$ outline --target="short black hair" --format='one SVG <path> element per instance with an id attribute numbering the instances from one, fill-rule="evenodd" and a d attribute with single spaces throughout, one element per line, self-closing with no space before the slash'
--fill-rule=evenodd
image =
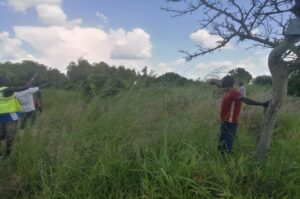
<path id="1" fill-rule="evenodd" d="M 235 81 L 233 77 L 229 75 L 228 75 L 224 77 L 223 76 L 221 83 L 221 87 L 224 88 L 232 88 L 234 85 Z"/>
<path id="2" fill-rule="evenodd" d="M 244 82 L 241 81 L 239 84 L 240 86 L 244 85 Z"/>

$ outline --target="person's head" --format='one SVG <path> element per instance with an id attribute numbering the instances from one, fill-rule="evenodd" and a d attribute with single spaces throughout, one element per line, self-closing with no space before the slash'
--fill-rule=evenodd
<path id="1" fill-rule="evenodd" d="M 234 85 L 235 81 L 233 77 L 229 75 L 228 75 L 224 77 L 223 77 L 221 81 L 221 87 L 224 88 L 232 88 Z"/>
<path id="2" fill-rule="evenodd" d="M 240 81 L 239 86 L 244 86 L 244 84 L 245 83 L 241 82 Z"/>

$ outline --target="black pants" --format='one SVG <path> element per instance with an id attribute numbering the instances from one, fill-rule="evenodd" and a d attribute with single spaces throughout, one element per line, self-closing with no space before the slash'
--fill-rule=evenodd
<path id="1" fill-rule="evenodd" d="M 33 126 L 34 122 L 35 124 L 36 115 L 36 111 L 29 111 L 31 112 L 26 112 L 22 113 L 21 121 L 21 125 L 20 127 L 21 129 L 25 129 L 27 125 L 28 121 L 29 121 L 31 126 Z"/>
<path id="2" fill-rule="evenodd" d="M 18 127 L 17 129 L 18 123 L 18 121 L 13 121 L 9 122 L 1 122 L 0 125 L 0 141 L 6 140 L 6 154 L 10 154 L 11 151 L 13 146 L 14 139 L 17 133 Z"/>

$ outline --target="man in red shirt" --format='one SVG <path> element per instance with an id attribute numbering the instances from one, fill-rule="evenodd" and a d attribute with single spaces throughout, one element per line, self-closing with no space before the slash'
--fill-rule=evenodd
<path id="1" fill-rule="evenodd" d="M 231 153 L 232 151 L 233 143 L 237 128 L 238 124 L 239 117 L 241 109 L 242 103 L 243 102 L 249 105 L 268 107 L 268 102 L 258 102 L 245 97 L 238 91 L 233 88 L 235 82 L 233 76 L 225 76 L 222 80 L 220 86 L 225 90 L 224 95 L 222 99 L 220 117 L 222 123 L 221 126 L 221 130 L 220 139 L 219 143 L 218 148 L 222 154 L 227 153 Z"/>

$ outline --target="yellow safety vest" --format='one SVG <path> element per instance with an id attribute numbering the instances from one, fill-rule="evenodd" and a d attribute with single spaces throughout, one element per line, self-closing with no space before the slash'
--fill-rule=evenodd
<path id="1" fill-rule="evenodd" d="M 13 95 L 9 97 L 4 97 L 2 91 L 6 89 L 8 87 L 1 87 L 0 90 L 0 114 L 10 113 L 14 113 L 22 111 L 21 110 L 21 106 L 19 102 L 15 96 L 16 95 Z"/>

